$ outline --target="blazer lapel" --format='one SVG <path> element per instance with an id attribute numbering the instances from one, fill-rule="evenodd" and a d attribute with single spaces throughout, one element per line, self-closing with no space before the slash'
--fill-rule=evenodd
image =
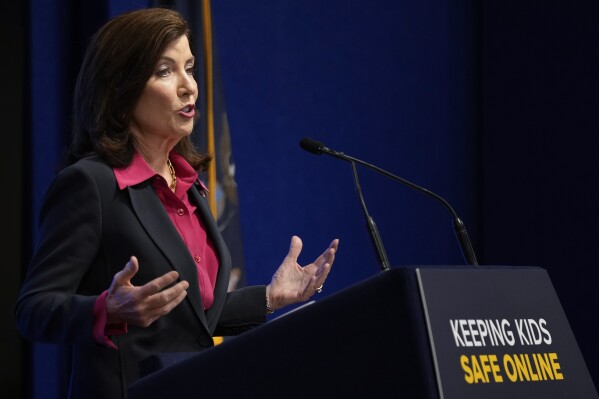
<path id="1" fill-rule="evenodd" d="M 220 314 L 224 305 L 229 282 L 231 266 L 231 261 L 230 254 L 211 211 L 207 200 L 204 195 L 200 195 L 204 188 L 199 187 L 199 182 L 193 185 L 188 192 L 190 199 L 197 207 L 197 211 L 201 219 L 206 230 L 207 235 L 211 242 L 216 252 L 219 262 L 219 267 L 214 292 L 214 302 L 211 308 L 207 312 L 208 325 L 211 331 L 214 331 Z"/>
<path id="2" fill-rule="evenodd" d="M 188 281 L 189 285 L 187 298 L 203 326 L 210 332 L 204 311 L 197 282 L 198 278 L 196 267 L 187 247 L 174 226 L 149 181 L 127 188 L 130 196 L 133 209 L 145 229 L 155 244 L 164 254 L 169 261 L 173 269 L 179 273 L 180 279 Z"/>

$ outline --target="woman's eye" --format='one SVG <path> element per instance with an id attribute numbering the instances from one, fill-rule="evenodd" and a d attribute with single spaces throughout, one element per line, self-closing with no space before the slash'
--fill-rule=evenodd
<path id="1" fill-rule="evenodd" d="M 186 67 L 186 71 L 189 75 L 193 75 L 195 71 L 195 69 L 194 65 L 191 65 Z"/>
<path id="2" fill-rule="evenodd" d="M 160 68 L 156 73 L 156 75 L 160 77 L 164 77 L 168 76 L 170 72 L 169 69 L 170 68 Z"/>

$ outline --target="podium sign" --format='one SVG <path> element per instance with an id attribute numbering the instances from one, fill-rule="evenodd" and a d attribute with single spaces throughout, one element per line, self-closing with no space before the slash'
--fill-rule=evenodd
<path id="1" fill-rule="evenodd" d="M 510 398 L 579 398 L 590 399 L 598 397 L 559 301 L 545 270 L 539 268 L 438 266 L 410 266 L 388 270 L 283 316 L 210 349 L 197 353 L 158 354 L 147 361 L 145 375 L 129 387 L 129 399 L 139 399 L 236 397 L 302 399 L 307 398 L 410 398 L 427 399 Z"/>
<path id="2" fill-rule="evenodd" d="M 599 398 L 556 293 L 546 271 L 540 268 L 504 268 L 482 267 L 477 269 L 417 268 L 416 270 L 433 356 L 440 398 L 498 398 Z"/>

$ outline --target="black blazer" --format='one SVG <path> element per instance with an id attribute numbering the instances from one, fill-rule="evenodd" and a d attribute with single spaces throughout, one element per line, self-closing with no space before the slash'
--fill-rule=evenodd
<path id="1" fill-rule="evenodd" d="M 213 346 L 212 335 L 233 335 L 265 322 L 265 286 L 247 287 L 227 293 L 231 264 L 230 256 L 199 185 L 194 185 L 189 192 L 190 200 L 195 203 L 220 262 L 214 295 L 214 303 L 208 311 L 204 311 L 200 295 L 196 266 L 185 244 L 173 225 L 149 181 L 122 190 L 118 188 L 112 168 L 95 155 L 81 160 L 59 172 L 46 194 L 40 217 L 39 241 L 22 286 L 16 309 L 17 324 L 22 336 L 33 341 L 73 345 L 70 393 L 71 398 L 125 398 L 128 384 L 139 378 L 138 363 L 154 353 L 196 351 Z M 128 333 L 111 338 L 119 349 L 115 350 L 98 344 L 93 338 L 93 308 L 98 295 L 109 287 L 115 274 L 122 269 L 132 254 L 139 259 L 139 270 L 132 280 L 133 285 L 141 285 L 173 269 L 179 271 L 180 279 L 189 281 L 188 296 L 169 314 L 160 318 L 147 328 L 128 326 Z M 203 376 L 198 376 L 199 386 Z"/>

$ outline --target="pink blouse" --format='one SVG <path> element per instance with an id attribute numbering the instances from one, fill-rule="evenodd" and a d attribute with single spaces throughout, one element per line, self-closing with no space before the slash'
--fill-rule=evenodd
<path id="1" fill-rule="evenodd" d="M 172 150 L 169 156 L 174 168 L 177 180 L 176 192 L 172 192 L 164 178 L 155 172 L 139 154 L 135 154 L 130 165 L 121 169 L 114 169 L 115 175 L 119 189 L 123 190 L 127 187 L 152 179 L 152 184 L 171 221 L 179 233 L 196 265 L 201 298 L 205 310 L 209 309 L 214 301 L 214 288 L 218 270 L 218 259 L 211 243 L 207 236 L 202 222 L 196 212 L 196 207 L 189 201 L 188 190 L 198 180 L 198 174 L 187 162 L 184 158 Z M 115 345 L 108 337 L 112 335 L 125 334 L 127 330 L 127 324 L 111 325 L 106 325 L 106 302 L 107 290 L 97 298 L 94 308 L 94 337 L 97 342 L 116 349 Z M 207 191 L 206 187 L 200 182 L 203 189 Z"/>

